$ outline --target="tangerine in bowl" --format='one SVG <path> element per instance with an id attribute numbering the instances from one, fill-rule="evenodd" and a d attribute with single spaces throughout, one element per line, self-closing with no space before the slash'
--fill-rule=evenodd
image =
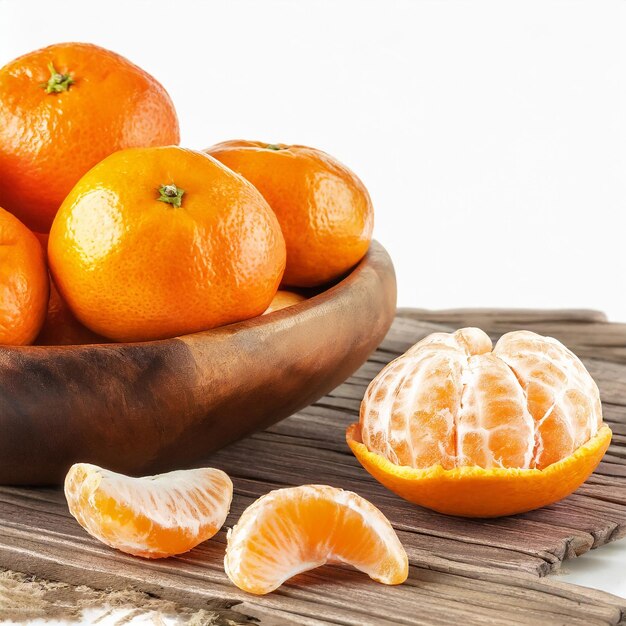
<path id="1" fill-rule="evenodd" d="M 575 491 L 595 469 L 609 446 L 612 431 L 603 423 L 598 387 L 580 360 L 558 340 L 528 331 L 513 331 L 502 336 L 494 347 L 489 337 L 479 328 L 464 328 L 452 333 L 431 333 L 401 356 L 387 365 L 369 385 L 361 406 L 359 423 L 351 425 L 346 432 L 347 443 L 365 469 L 390 490 L 411 502 L 447 514 L 470 517 L 494 517 L 524 512 L 553 503 Z"/>

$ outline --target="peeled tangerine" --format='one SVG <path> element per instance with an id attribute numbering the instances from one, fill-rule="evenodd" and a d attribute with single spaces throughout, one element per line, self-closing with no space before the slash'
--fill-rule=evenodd
<path id="1" fill-rule="evenodd" d="M 175 471 L 161 475 L 133 478 L 86 463 L 78 463 L 71 467 L 65 479 L 65 493 L 70 512 L 87 532 L 107 545 L 133 555 L 149 558 L 161 558 L 185 552 L 215 535 L 224 523 L 232 500 L 233 486 L 229 477 L 221 470 L 209 468 Z"/>
<path id="2" fill-rule="evenodd" d="M 609 445 L 612 431 L 603 423 L 598 387 L 579 359 L 559 341 L 527 331 L 507 332 L 493 348 L 490 338 L 478 328 L 465 328 L 452 333 L 432 333 L 385 367 L 370 384 L 361 405 L 360 422 L 347 428 L 347 442 L 361 463 L 382 484 L 409 501 L 444 513 L 473 517 L 493 517 L 531 510 L 554 502 L 572 493 L 595 469 Z"/>
<path id="3" fill-rule="evenodd" d="M 224 562 L 225 570 L 232 582 L 242 590 L 255 594 L 268 594 L 292 576 L 332 561 L 347 563 L 368 574 L 372 579 L 387 584 L 400 584 L 406 580 L 408 573 L 407 555 L 390 523 L 376 507 L 355 493 L 323 485 L 304 485 L 298 487 L 275 490 L 257 500 L 244 512 L 236 525 L 228 534 L 228 544 Z"/>

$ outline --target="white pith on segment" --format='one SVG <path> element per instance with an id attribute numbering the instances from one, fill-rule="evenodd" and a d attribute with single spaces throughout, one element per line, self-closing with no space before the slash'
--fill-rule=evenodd
<path id="1" fill-rule="evenodd" d="M 366 573 L 375 580 L 388 584 L 403 582 L 408 572 L 407 555 L 390 523 L 378 509 L 355 493 L 324 485 L 305 485 L 297 487 L 275 490 L 260 498 L 244 511 L 236 526 L 228 534 L 228 543 L 224 562 L 225 570 L 231 581 L 243 590 L 258 594 L 270 593 L 294 575 L 334 561 L 347 563 Z"/>
<path id="2" fill-rule="evenodd" d="M 388 364 L 370 384 L 361 405 L 360 418 L 362 440 L 368 449 L 399 465 L 424 468 L 439 464 L 445 469 L 464 466 L 478 466 L 486 469 L 502 467 L 542 468 L 570 454 L 596 434 L 602 422 L 601 407 L 598 388 L 580 360 L 557 340 L 528 331 L 515 331 L 502 336 L 493 350 L 490 338 L 479 328 L 465 328 L 452 333 L 435 333 L 418 342 L 403 355 Z"/>
<path id="3" fill-rule="evenodd" d="M 189 545 L 188 549 L 211 537 L 222 527 L 229 512 L 233 491 L 232 481 L 222 470 L 209 468 L 175 471 L 164 474 L 139 478 L 128 477 L 90 464 L 80 463 L 71 467 L 65 479 L 65 493 L 70 511 L 80 524 L 93 536 L 113 547 L 129 553 L 146 557 L 159 556 L 162 548 L 154 542 L 154 533 L 171 530 L 180 534 Z M 115 502 L 115 506 L 106 512 L 101 511 L 101 503 L 109 499 Z"/>

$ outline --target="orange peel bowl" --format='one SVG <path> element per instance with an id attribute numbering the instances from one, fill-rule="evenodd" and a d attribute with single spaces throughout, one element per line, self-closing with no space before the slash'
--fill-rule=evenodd
<path id="1" fill-rule="evenodd" d="M 588 478 L 600 462 L 610 443 L 612 434 L 608 426 L 602 426 L 595 436 L 569 456 L 543 469 L 496 468 L 486 469 L 475 466 L 466 466 L 446 470 L 437 465 L 422 469 L 396 465 L 380 455 L 369 451 L 361 441 L 360 424 L 349 425 L 346 435 L 347 443 L 361 464 L 373 477 L 390 490 L 410 502 L 445 514 L 467 517 L 496 517 L 525 512 L 551 504 L 571 494 Z"/>
<path id="2" fill-rule="evenodd" d="M 580 360 L 558 340 L 528 331 L 513 331 L 502 336 L 495 346 L 484 332 L 476 328 L 464 328 L 452 333 L 432 333 L 386 366 L 369 385 L 362 402 L 359 423 L 347 428 L 347 443 L 367 471 L 389 489 L 409 501 L 448 514 L 471 517 L 494 517 L 524 512 L 550 504 L 570 494 L 584 482 L 600 462 L 609 445 L 612 433 L 603 422 L 598 387 Z"/>

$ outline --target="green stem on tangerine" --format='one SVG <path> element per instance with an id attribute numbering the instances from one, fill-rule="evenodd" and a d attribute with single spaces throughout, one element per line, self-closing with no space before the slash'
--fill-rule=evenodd
<path id="1" fill-rule="evenodd" d="M 157 201 L 168 203 L 177 208 L 182 206 L 182 198 L 185 190 L 176 186 L 175 184 L 169 184 L 167 185 L 161 185 L 158 189 L 160 196 Z"/>
<path id="2" fill-rule="evenodd" d="M 41 84 L 40 86 L 45 89 L 46 93 L 58 93 L 68 91 L 70 86 L 76 81 L 68 74 L 60 74 L 55 68 L 53 62 L 48 62 L 48 68 L 51 75 L 47 82 Z"/>
<path id="3" fill-rule="evenodd" d="M 276 144 L 269 144 L 264 147 L 267 149 L 268 149 L 276 151 L 282 150 L 283 148 Z"/>

